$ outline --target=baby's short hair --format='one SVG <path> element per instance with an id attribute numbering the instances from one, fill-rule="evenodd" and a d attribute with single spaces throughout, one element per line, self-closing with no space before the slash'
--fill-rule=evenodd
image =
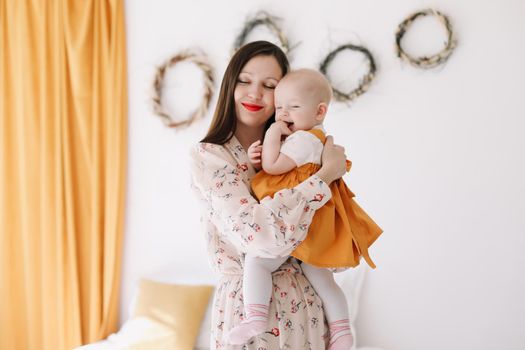
<path id="1" fill-rule="evenodd" d="M 305 88 L 310 89 L 318 95 L 320 96 L 321 102 L 326 102 L 324 103 L 329 104 L 332 98 L 333 94 L 332 88 L 330 83 L 326 77 L 320 72 L 316 70 L 312 69 L 304 68 L 300 68 L 302 69 L 293 70 L 286 74 L 282 80 L 293 80 L 298 79 Z"/>

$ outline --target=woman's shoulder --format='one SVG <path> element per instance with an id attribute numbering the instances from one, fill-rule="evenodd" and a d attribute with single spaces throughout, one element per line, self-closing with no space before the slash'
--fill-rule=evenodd
<path id="1" fill-rule="evenodd" d="M 202 142 L 198 142 L 191 147 L 190 151 L 190 155 L 194 158 L 199 158 L 216 155 L 216 156 L 225 153 L 225 147 L 222 145 L 212 143 Z"/>
<path id="2" fill-rule="evenodd" d="M 225 145 L 202 142 L 197 142 L 190 150 L 190 158 L 193 165 L 201 169 L 206 169 L 210 171 L 217 168 L 223 168 L 227 166 L 235 166 L 236 162 L 235 159 Z"/>
<path id="3" fill-rule="evenodd" d="M 204 152 L 216 150 L 225 148 L 223 147 L 225 146 L 221 145 L 212 143 L 204 142 L 198 142 L 192 146 L 192 151 Z"/>

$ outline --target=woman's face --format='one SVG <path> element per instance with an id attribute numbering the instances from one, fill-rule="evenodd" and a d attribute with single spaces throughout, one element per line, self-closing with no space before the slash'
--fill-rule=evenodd
<path id="1" fill-rule="evenodd" d="M 277 84 L 282 77 L 282 71 L 275 57 L 259 55 L 254 57 L 248 61 L 239 74 L 234 92 L 234 96 L 237 122 L 249 127 L 262 127 L 274 112 L 274 90 Z"/>

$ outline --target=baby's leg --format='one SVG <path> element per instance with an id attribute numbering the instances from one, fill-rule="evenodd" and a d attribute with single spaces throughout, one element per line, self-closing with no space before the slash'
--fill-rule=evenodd
<path id="1" fill-rule="evenodd" d="M 301 266 L 306 277 L 307 277 L 322 301 L 325 314 L 329 324 L 330 338 L 329 350 L 350 350 L 353 344 L 353 339 L 350 328 L 347 302 L 344 293 L 334 280 L 333 273 L 329 270 L 324 268 L 320 268 L 304 263 Z"/>
<path id="2" fill-rule="evenodd" d="M 243 288 L 244 306 L 256 304 L 261 305 L 269 305 L 271 293 L 273 287 L 272 280 L 272 273 L 278 269 L 287 259 L 289 257 L 273 258 L 259 258 L 246 256 L 243 275 Z"/>
<path id="3" fill-rule="evenodd" d="M 244 344 L 252 337 L 265 331 L 267 325 L 269 305 L 273 286 L 272 279 L 272 273 L 276 270 L 286 261 L 287 257 L 271 259 L 250 257 L 246 255 L 243 277 L 243 299 L 245 314 L 244 320 L 238 325 L 230 330 L 225 339 L 227 343 L 237 345 Z"/>
<path id="4" fill-rule="evenodd" d="M 301 266 L 304 274 L 308 279 L 323 302 L 323 305 L 326 317 L 329 323 L 331 323 L 343 319 L 348 319 L 348 305 L 344 293 L 334 279 L 333 274 L 331 271 L 325 268 L 319 268 L 302 262 Z"/>

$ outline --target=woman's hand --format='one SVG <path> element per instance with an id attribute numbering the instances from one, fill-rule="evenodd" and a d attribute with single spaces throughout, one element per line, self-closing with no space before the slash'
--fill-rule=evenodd
<path id="1" fill-rule="evenodd" d="M 322 180 L 328 184 L 342 177 L 346 172 L 346 158 L 345 151 L 344 147 L 334 144 L 332 136 L 327 136 L 326 141 L 324 145 L 322 156 L 322 165 L 321 169 L 316 173 Z"/>

